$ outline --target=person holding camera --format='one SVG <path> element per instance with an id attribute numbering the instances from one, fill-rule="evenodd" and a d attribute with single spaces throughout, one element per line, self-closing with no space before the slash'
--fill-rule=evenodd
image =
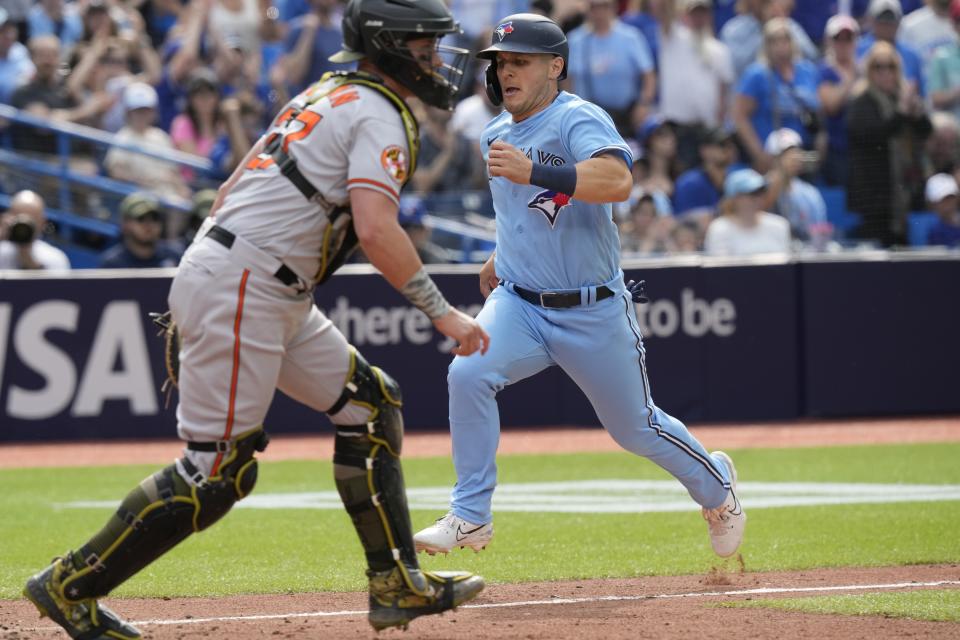
<path id="1" fill-rule="evenodd" d="M 765 24 L 763 31 L 763 53 L 758 61 L 748 66 L 740 80 L 733 111 L 733 118 L 739 140 L 746 150 L 755 169 L 762 173 L 771 170 L 774 159 L 764 150 L 764 141 L 773 131 L 786 127 L 799 133 L 806 148 L 811 148 L 815 137 L 819 130 L 819 100 L 817 95 L 818 71 L 810 62 L 800 59 L 797 45 L 788 22 L 782 18 L 773 18 Z"/>
<path id="2" fill-rule="evenodd" d="M 9 210 L 0 217 L 0 269 L 33 270 L 39 269 L 50 270 L 70 270 L 70 261 L 63 251 L 41 239 L 46 222 L 44 201 L 37 193 L 25 190 L 17 193 L 11 198 Z"/>

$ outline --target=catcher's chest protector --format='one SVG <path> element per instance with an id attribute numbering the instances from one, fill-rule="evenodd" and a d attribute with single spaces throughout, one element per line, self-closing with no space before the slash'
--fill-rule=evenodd
<path id="1" fill-rule="evenodd" d="M 410 167 L 401 185 L 405 185 L 416 168 L 420 142 L 418 124 L 406 103 L 376 76 L 362 72 L 328 72 L 320 80 L 305 91 L 307 99 L 303 105 L 286 115 L 293 120 L 307 107 L 330 95 L 345 85 L 361 85 L 374 90 L 385 98 L 398 112 L 403 123 L 407 142 Z M 321 249 L 321 265 L 315 276 L 316 284 L 322 284 L 346 261 L 356 248 L 358 241 L 353 225 L 353 220 L 349 206 L 340 206 L 330 211 Z M 296 161 L 282 147 L 282 136 L 276 134 L 267 139 L 264 152 L 272 156 L 280 170 L 308 200 L 322 199 L 322 195 L 296 167 Z"/>

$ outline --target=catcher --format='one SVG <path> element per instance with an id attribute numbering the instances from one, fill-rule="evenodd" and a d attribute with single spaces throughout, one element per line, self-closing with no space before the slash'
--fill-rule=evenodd
<path id="1" fill-rule="evenodd" d="M 489 338 L 472 318 L 452 308 L 425 271 L 398 221 L 399 191 L 417 166 L 418 127 L 404 100 L 412 95 L 440 108 L 450 108 L 461 82 L 467 51 L 440 45 L 440 38 L 459 29 L 442 0 L 350 0 L 343 18 L 343 47 L 333 61 L 359 61 L 358 73 L 327 75 L 290 102 L 220 190 L 210 214 L 182 259 L 168 297 L 173 324 L 167 331 L 179 349 L 179 369 L 172 363 L 179 390 L 178 434 L 186 443 L 182 458 L 145 479 L 127 495 L 101 531 L 28 580 L 24 595 L 75 639 L 94 640 L 141 638 L 140 632 L 97 601 L 193 533 L 211 526 L 255 488 L 258 454 L 269 442 L 262 424 L 276 389 L 328 416 L 336 426 L 334 480 L 366 554 L 369 583 L 369 623 L 376 629 L 403 626 L 418 616 L 443 612 L 475 597 L 485 587 L 482 578 L 464 572 L 426 573 L 417 562 L 399 456 L 403 432 L 400 391 L 394 379 L 364 359 L 314 304 L 312 290 L 327 279 L 358 244 L 384 277 L 432 320 L 438 331 L 459 343 L 453 353 L 464 356 L 488 350 Z"/>

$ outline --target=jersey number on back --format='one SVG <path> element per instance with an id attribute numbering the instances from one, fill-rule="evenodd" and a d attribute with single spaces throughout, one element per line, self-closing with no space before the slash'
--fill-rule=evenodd
<path id="1" fill-rule="evenodd" d="M 280 131 L 271 133 L 265 141 L 264 151 L 249 161 L 245 168 L 255 170 L 265 169 L 274 164 L 273 153 L 280 147 L 285 156 L 288 152 L 289 143 L 306 138 L 318 123 L 322 120 L 323 116 L 316 112 L 308 110 L 299 110 L 295 107 L 289 107 L 278 116 L 274 124 L 274 128 L 280 128 Z M 348 86 L 341 86 L 328 95 L 332 108 L 358 99 L 360 94 L 353 88 Z"/>

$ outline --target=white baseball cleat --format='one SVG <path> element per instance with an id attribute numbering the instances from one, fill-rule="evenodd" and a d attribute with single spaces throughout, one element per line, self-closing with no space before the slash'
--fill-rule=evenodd
<path id="1" fill-rule="evenodd" d="M 713 509 L 702 508 L 702 515 L 707 522 L 712 546 L 716 554 L 721 557 L 728 557 L 736 553 L 742 541 L 745 529 L 746 515 L 736 495 L 737 473 L 732 460 L 729 455 L 721 451 L 716 451 L 711 454 L 715 459 L 719 459 L 728 467 L 731 481 L 731 488 L 723 504 Z"/>
<path id="2" fill-rule="evenodd" d="M 486 547 L 492 539 L 494 531 L 492 523 L 478 525 L 468 522 L 457 516 L 451 511 L 439 519 L 432 525 L 416 533 L 414 537 L 416 552 L 425 551 L 431 555 L 438 553 L 446 554 L 454 548 L 460 548 L 469 547 L 478 552 Z"/>

